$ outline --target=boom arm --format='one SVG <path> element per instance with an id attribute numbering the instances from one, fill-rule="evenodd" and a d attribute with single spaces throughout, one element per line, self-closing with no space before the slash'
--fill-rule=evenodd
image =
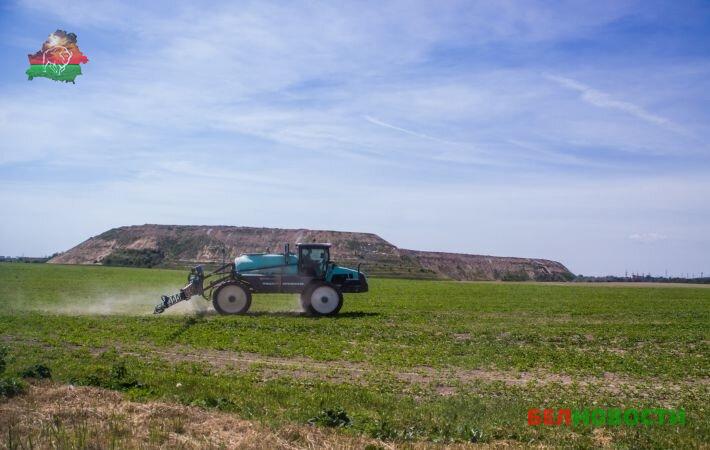
<path id="1" fill-rule="evenodd" d="M 228 273 L 227 268 L 231 273 L 232 263 L 224 265 L 212 272 L 205 275 L 202 266 L 197 266 L 192 268 L 188 277 L 188 284 L 177 293 L 170 296 L 166 295 L 161 296 L 161 302 L 155 306 L 154 314 L 160 314 L 170 307 L 182 301 L 188 300 L 195 295 L 200 295 L 205 296 L 205 291 L 210 289 L 220 282 L 223 281 L 224 277 L 212 282 L 205 288 L 204 283 L 205 279 L 209 278 L 215 275 Z"/>

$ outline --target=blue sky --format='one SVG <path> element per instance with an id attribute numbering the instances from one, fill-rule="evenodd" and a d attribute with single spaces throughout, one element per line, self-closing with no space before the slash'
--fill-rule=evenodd
<path id="1" fill-rule="evenodd" d="M 528 2 L 265 2 L 149 2 L 27 0 L 0 2 L 0 58 L 0 196 L 5 210 L 0 225 L 0 255 L 39 255 L 64 250 L 111 227 L 142 223 L 212 224 L 370 231 L 404 248 L 557 259 L 577 274 L 710 272 L 710 2 Z M 91 59 L 74 85 L 26 78 L 27 59 L 57 27 L 77 34 L 79 47 Z"/>

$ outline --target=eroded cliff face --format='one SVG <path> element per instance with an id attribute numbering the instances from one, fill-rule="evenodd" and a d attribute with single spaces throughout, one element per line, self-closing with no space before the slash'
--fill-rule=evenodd
<path id="1" fill-rule="evenodd" d="M 285 243 L 291 244 L 293 251 L 297 242 L 330 242 L 333 246 L 331 250 L 332 259 L 344 265 L 355 266 L 362 263 L 364 271 L 372 275 L 421 278 L 435 278 L 461 280 L 497 280 L 501 279 L 520 280 L 566 280 L 571 274 L 562 264 L 550 260 L 417 251 L 400 249 L 376 235 L 368 233 L 317 230 L 216 226 L 141 225 L 115 228 L 87 240 L 66 252 L 51 259 L 48 263 L 67 264 L 102 264 L 119 259 L 120 255 L 150 253 L 152 259 L 161 265 L 176 266 L 227 261 L 242 253 L 271 251 L 282 252 Z"/>
<path id="2" fill-rule="evenodd" d="M 410 250 L 401 251 L 415 258 L 424 269 L 440 274 L 444 277 L 456 280 L 497 280 L 520 281 L 534 280 L 541 281 L 566 281 L 572 278 L 572 275 L 566 267 L 559 262 L 542 259 L 511 257 L 505 257 L 437 252 L 426 252 Z"/>

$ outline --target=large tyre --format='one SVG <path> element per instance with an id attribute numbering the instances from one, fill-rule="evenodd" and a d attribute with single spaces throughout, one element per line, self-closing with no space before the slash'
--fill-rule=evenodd
<path id="1" fill-rule="evenodd" d="M 331 284 L 323 282 L 315 282 L 308 286 L 306 290 L 301 295 L 301 304 L 303 308 L 308 314 L 316 316 L 328 316 L 337 314 L 343 306 L 343 296 L 340 290 L 335 286 Z"/>
<path id="2" fill-rule="evenodd" d="M 212 297 L 212 303 L 216 311 L 220 314 L 226 315 L 237 314 L 243 314 L 247 312 L 251 304 L 251 293 L 244 287 L 240 284 L 232 281 L 223 284 L 214 290 Z"/>

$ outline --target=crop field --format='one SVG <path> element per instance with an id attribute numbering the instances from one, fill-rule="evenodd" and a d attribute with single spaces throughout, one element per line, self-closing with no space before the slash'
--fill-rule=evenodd
<path id="1" fill-rule="evenodd" d="M 421 280 L 371 279 L 369 294 L 347 295 L 339 317 L 313 318 L 301 314 L 293 295 L 255 295 L 250 313 L 244 316 L 218 316 L 202 300 L 181 304 L 160 317 L 150 314 L 161 293 L 173 293 L 185 283 L 185 271 L 29 264 L 0 264 L 0 344 L 7 349 L 5 377 L 16 376 L 38 363 L 51 369 L 51 381 L 27 379 L 26 393 L 0 400 L 0 441 L 6 448 L 33 445 L 144 447 L 230 447 L 227 435 L 201 439 L 200 430 L 264 433 L 264 437 L 240 442 L 246 446 L 332 447 L 461 445 L 667 448 L 692 448 L 710 445 L 710 422 L 706 416 L 709 397 L 710 288 L 679 286 L 617 286 L 531 283 L 467 283 Z M 527 420 L 529 408 L 580 409 L 605 408 L 661 408 L 686 410 L 684 425 L 560 426 L 529 426 Z M 45 408 L 41 402 L 77 396 L 82 391 L 96 403 L 133 405 L 106 410 L 104 420 L 93 420 L 87 409 L 74 417 L 61 407 Z M 166 414 L 131 423 L 131 411 L 143 411 L 140 405 L 159 405 Z"/>

